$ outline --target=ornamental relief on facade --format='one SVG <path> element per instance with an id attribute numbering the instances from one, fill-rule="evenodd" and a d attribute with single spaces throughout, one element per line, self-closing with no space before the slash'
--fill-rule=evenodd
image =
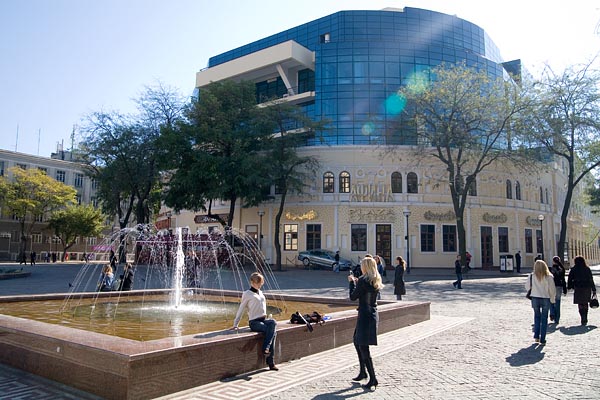
<path id="1" fill-rule="evenodd" d="M 448 211 L 444 213 L 437 213 L 430 211 L 428 211 L 424 213 L 424 219 L 430 221 L 435 221 L 444 222 L 457 220 L 454 212 L 452 211 Z"/>
<path id="2" fill-rule="evenodd" d="M 304 221 L 302 220 L 310 221 L 315 219 L 319 216 L 317 212 L 313 210 L 310 210 L 303 213 L 300 213 L 296 211 L 288 211 L 284 214 L 287 219 L 293 221 Z"/>
<path id="3" fill-rule="evenodd" d="M 356 222 L 390 222 L 390 223 L 395 221 L 395 214 L 392 209 L 384 208 L 359 208 L 355 209 L 349 209 L 349 222 L 355 223 Z"/>
<path id="4" fill-rule="evenodd" d="M 539 220 L 537 216 L 535 217 L 527 216 L 526 218 L 526 222 L 529 226 L 533 226 L 536 227 L 541 226 L 542 222 Z"/>
<path id="5" fill-rule="evenodd" d="M 508 219 L 507 215 L 503 213 L 496 215 L 487 212 L 483 214 L 483 220 L 488 223 L 505 223 L 509 220 Z"/>

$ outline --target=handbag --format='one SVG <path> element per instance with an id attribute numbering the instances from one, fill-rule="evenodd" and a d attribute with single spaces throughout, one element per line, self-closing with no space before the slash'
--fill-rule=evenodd
<path id="1" fill-rule="evenodd" d="M 530 275 L 530 288 L 527 292 L 525 297 L 528 299 L 529 299 L 533 298 L 531 296 L 532 278 L 532 275 Z"/>
<path id="2" fill-rule="evenodd" d="M 591 306 L 589 307 L 594 309 L 599 307 L 599 302 L 596 294 L 595 291 L 591 298 L 589 304 Z"/>

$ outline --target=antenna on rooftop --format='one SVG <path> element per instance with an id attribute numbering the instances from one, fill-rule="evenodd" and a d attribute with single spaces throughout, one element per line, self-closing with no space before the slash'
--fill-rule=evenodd
<path id="1" fill-rule="evenodd" d="M 40 146 L 41 132 L 41 128 L 39 128 L 38 131 L 38 139 L 37 154 L 39 157 Z"/>

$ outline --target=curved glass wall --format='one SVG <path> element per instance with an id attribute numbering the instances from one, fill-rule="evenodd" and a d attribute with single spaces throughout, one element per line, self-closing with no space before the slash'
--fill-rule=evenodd
<path id="1" fill-rule="evenodd" d="M 307 145 L 317 145 L 414 144 L 414 137 L 411 126 L 402 123 L 401 112 L 406 104 L 396 94 L 401 85 L 416 79 L 427 79 L 427 70 L 443 62 L 454 63 L 464 61 L 466 65 L 485 70 L 492 76 L 505 76 L 499 51 L 484 31 L 476 25 L 456 17 L 432 11 L 412 8 L 395 11 L 345 11 L 336 13 L 213 57 L 209 61 L 209 68 L 234 59 L 287 41 L 292 40 L 315 52 L 314 88 L 315 100 L 306 109 L 307 114 L 316 119 L 325 119 L 331 121 L 330 128 Z"/>

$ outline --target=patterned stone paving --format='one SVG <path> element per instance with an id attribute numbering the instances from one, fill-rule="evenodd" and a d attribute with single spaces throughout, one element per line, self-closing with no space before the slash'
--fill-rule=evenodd
<path id="1" fill-rule="evenodd" d="M 312 382 L 325 376 L 334 374 L 347 368 L 358 364 L 356 354 L 353 345 L 348 345 L 279 365 L 280 370 L 276 372 L 265 369 L 242 375 L 226 380 L 216 382 L 158 398 L 164 400 L 190 400 L 235 399 L 239 400 L 258 399 L 284 391 L 307 382 Z M 372 357 L 376 358 L 469 321 L 472 318 L 432 316 L 431 320 L 377 336 L 379 345 L 371 347 Z"/>

